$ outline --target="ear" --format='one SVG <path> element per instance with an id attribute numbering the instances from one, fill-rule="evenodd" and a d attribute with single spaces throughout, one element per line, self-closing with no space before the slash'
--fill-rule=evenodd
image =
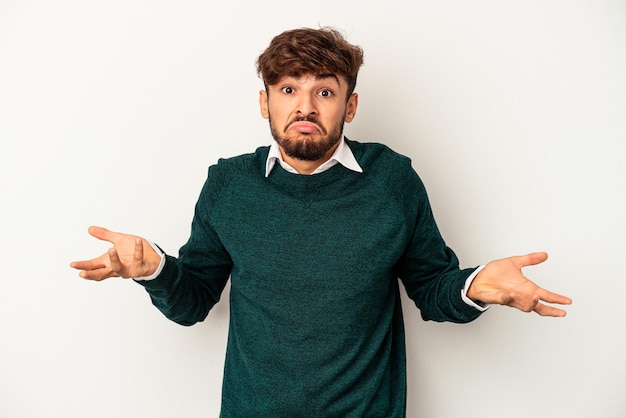
<path id="1" fill-rule="evenodd" d="M 264 119 L 269 119 L 269 115 L 268 98 L 267 92 L 264 90 L 260 90 L 259 95 L 259 102 L 261 114 Z"/>
<path id="2" fill-rule="evenodd" d="M 358 95 L 357 93 L 353 93 L 350 97 L 348 101 L 347 106 L 345 120 L 346 123 L 349 123 L 354 119 L 358 105 Z"/>

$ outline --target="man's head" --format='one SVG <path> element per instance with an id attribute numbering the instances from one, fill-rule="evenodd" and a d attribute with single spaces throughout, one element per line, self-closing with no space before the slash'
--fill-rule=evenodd
<path id="1" fill-rule="evenodd" d="M 337 30 L 330 28 L 313 29 L 307 28 L 286 31 L 274 37 L 269 46 L 257 59 L 257 73 L 263 80 L 266 86 L 275 84 L 284 76 L 299 78 L 305 75 L 318 76 L 324 74 L 332 74 L 344 77 L 348 85 L 348 98 L 354 91 L 356 84 L 358 72 L 363 62 L 363 52 L 361 48 L 347 42 Z"/>
<path id="2" fill-rule="evenodd" d="M 330 157 L 343 135 L 343 124 L 352 120 L 356 112 L 358 97 L 354 92 L 358 71 L 363 62 L 363 53 L 360 47 L 349 44 L 335 29 L 313 29 L 303 28 L 284 32 L 275 37 L 257 60 L 257 70 L 264 82 L 266 88 L 260 92 L 260 102 L 262 117 L 269 119 L 271 131 L 285 158 L 290 164 L 297 163 L 305 172 L 314 166 L 318 166 Z M 307 167 L 303 167 L 304 162 L 310 162 Z"/>

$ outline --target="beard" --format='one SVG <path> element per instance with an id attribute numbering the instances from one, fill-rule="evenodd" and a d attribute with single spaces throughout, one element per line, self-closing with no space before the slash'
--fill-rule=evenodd
<path id="1" fill-rule="evenodd" d="M 321 159 L 334 147 L 339 143 L 343 136 L 343 124 L 344 116 L 329 132 L 324 128 L 315 117 L 299 117 L 295 118 L 287 124 L 286 128 L 295 122 L 307 121 L 315 124 L 319 127 L 321 137 L 318 141 L 314 140 L 311 134 L 302 133 L 296 138 L 291 138 L 285 135 L 281 135 L 273 123 L 270 115 L 269 122 L 272 135 L 285 154 L 292 158 L 304 161 L 316 161 Z"/>

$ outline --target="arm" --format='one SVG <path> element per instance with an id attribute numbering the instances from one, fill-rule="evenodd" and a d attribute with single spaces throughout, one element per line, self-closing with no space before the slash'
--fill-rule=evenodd
<path id="1" fill-rule="evenodd" d="M 140 237 L 111 231 L 98 227 L 90 227 L 89 232 L 93 237 L 113 243 L 113 247 L 99 257 L 89 260 L 72 262 L 70 266 L 82 271 L 78 274 L 86 279 L 99 281 L 111 277 L 135 278 L 151 276 L 162 266 L 157 276 L 148 280 L 137 281 L 149 294 L 153 304 L 169 319 L 183 325 L 191 325 L 205 319 L 212 307 L 218 302 L 228 279 L 232 265 L 232 260 L 223 245 L 218 234 L 211 225 L 210 215 L 212 206 L 224 183 L 207 180 L 198 200 L 192 226 L 191 236 L 186 244 L 180 249 L 178 258 L 157 253 L 149 242 Z M 165 263 L 160 266 L 162 259 Z"/>
<path id="2" fill-rule="evenodd" d="M 562 309 L 546 305 L 545 303 L 554 303 L 564 305 L 568 305 L 572 303 L 571 299 L 565 296 L 554 293 L 540 287 L 524 276 L 521 271 L 523 267 L 540 264 L 546 260 L 548 256 L 546 253 L 539 252 L 492 261 L 481 270 L 475 278 L 467 291 L 467 296 L 472 300 L 490 304 L 497 304 L 514 307 L 525 312 L 533 311 L 543 316 L 563 317 L 567 313 Z"/>
<path id="3" fill-rule="evenodd" d="M 397 275 L 402 280 L 408 295 L 420 310 L 421 315 L 425 320 L 444 321 L 462 323 L 476 319 L 483 311 L 463 301 L 462 291 L 468 278 L 474 273 L 475 269 L 460 269 L 457 256 L 446 244 L 436 224 L 424 185 L 414 171 L 408 167 L 408 175 L 402 177 L 403 184 L 397 188 L 406 192 L 403 196 L 407 228 L 409 235 L 403 255 L 395 266 Z"/>
<path id="4" fill-rule="evenodd" d="M 214 256 L 198 250 L 193 244 L 193 233 L 189 243 L 181 249 L 181 260 L 155 252 L 151 244 L 143 238 L 133 235 L 110 231 L 104 228 L 92 226 L 89 230 L 90 235 L 113 244 L 111 248 L 99 257 L 89 260 L 71 262 L 70 267 L 80 270 L 79 276 L 89 280 L 100 281 L 111 277 L 134 278 L 150 276 L 156 272 L 163 258 L 165 262 L 161 271 L 153 280 L 141 281 L 136 282 L 145 287 L 154 305 L 169 319 L 183 325 L 191 325 L 204 319 L 210 310 L 219 300 L 229 274 L 230 268 L 229 257 Z M 205 264 L 194 266 L 192 262 L 186 267 L 184 257 L 190 258 L 189 253 L 196 255 L 190 256 L 195 260 L 200 259 L 207 260 Z M 220 262 L 208 265 L 218 259 Z"/>

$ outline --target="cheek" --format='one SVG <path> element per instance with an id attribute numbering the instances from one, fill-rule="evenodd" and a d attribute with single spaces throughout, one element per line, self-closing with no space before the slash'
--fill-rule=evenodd
<path id="1" fill-rule="evenodd" d="M 287 121 L 291 113 L 288 109 L 289 109 L 286 103 L 279 102 L 275 101 L 268 101 L 267 111 L 268 117 L 271 117 L 275 121 Z"/>

